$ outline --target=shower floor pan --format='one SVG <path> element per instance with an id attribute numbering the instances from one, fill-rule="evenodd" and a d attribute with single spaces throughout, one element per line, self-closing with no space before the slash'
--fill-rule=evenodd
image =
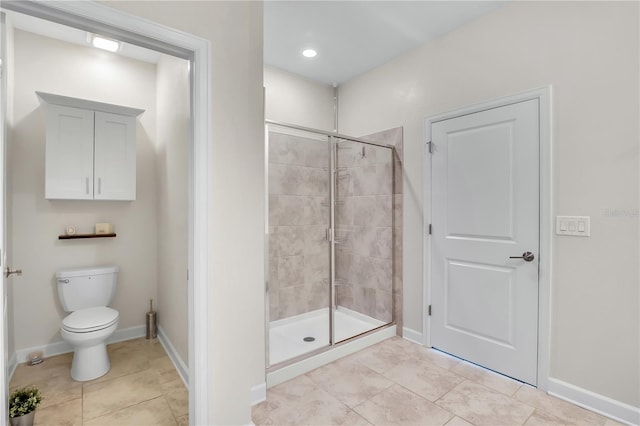
<path id="1" fill-rule="evenodd" d="M 271 366 L 329 345 L 329 308 L 324 308 L 318 310 L 271 322 L 269 336 L 269 360 Z M 384 322 L 345 308 L 338 307 L 334 312 L 335 326 L 335 341 L 338 342 L 386 324 Z"/>

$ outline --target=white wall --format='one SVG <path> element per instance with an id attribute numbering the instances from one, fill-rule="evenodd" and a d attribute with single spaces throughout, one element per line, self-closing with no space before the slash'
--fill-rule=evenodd
<path id="1" fill-rule="evenodd" d="M 211 251 L 209 294 L 208 302 L 212 345 L 209 350 L 212 373 L 211 382 L 215 392 L 209 408 L 216 424 L 250 424 L 251 418 L 248 388 L 265 382 L 264 293 L 264 142 L 262 23 L 262 4 L 258 2 L 228 2 L 136 1 L 126 2 L 112 1 L 108 5 L 209 40 L 211 44 L 211 122 L 210 203 L 213 213 L 210 220 L 209 246 Z"/>
<path id="2" fill-rule="evenodd" d="M 345 84 L 340 89 L 340 131 L 349 134 L 365 134 L 396 126 L 404 126 L 405 147 L 404 166 L 405 173 L 404 312 L 405 326 L 420 332 L 422 328 L 422 234 L 423 188 L 422 166 L 425 117 L 463 106 L 551 84 L 553 88 L 553 167 L 554 215 L 591 215 L 591 238 L 553 237 L 551 376 L 579 387 L 636 407 L 640 406 L 639 365 L 639 310 L 638 141 L 639 43 L 637 2 L 515 2 L 499 9 L 434 42 L 427 44 Z"/>
<path id="3" fill-rule="evenodd" d="M 158 271 L 157 291 L 158 295 L 158 322 L 184 362 L 188 363 L 187 267 L 188 223 L 188 167 L 190 108 L 188 61 L 163 55 L 157 65 L 156 72 L 156 136 L 157 205 Z"/>
<path id="4" fill-rule="evenodd" d="M 264 66 L 265 103 L 265 115 L 267 119 L 321 130 L 334 131 L 334 90 L 331 85 L 320 83 L 292 73 L 274 67 Z"/>
<path id="5" fill-rule="evenodd" d="M 155 66 L 85 47 L 74 45 L 16 30 L 15 39 L 14 122 L 9 136 L 8 173 L 12 179 L 8 196 L 12 205 L 12 238 L 10 245 L 13 257 L 13 267 L 23 269 L 23 275 L 13 279 L 15 344 L 17 350 L 62 340 L 58 330 L 65 315 L 58 300 L 55 273 L 58 269 L 115 263 L 120 267 L 116 295 L 112 306 L 120 312 L 120 328 L 143 325 L 150 298 L 156 298 L 157 270 L 155 156 L 153 142 L 155 135 Z M 67 201 L 44 199 L 45 135 L 45 107 L 39 104 L 35 90 L 145 109 L 137 124 L 137 200 L 132 202 Z M 117 238 L 59 241 L 58 235 L 64 233 L 65 225 L 75 225 L 80 233 L 90 233 L 96 222 L 113 222 Z"/>

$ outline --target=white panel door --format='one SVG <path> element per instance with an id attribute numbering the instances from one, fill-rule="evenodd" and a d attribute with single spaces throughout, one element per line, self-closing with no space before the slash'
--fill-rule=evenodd
<path id="1" fill-rule="evenodd" d="M 45 199 L 93 199 L 93 150 L 94 128 L 94 111 L 57 105 L 47 105 L 47 119 L 45 183 Z"/>
<path id="2" fill-rule="evenodd" d="M 433 152 L 432 157 L 432 297 L 431 342 L 434 347 L 530 384 L 536 384 L 537 370 L 539 206 L 539 101 L 535 99 L 432 123 Z M 524 252 L 531 252 L 533 259 L 528 261 L 522 258 Z"/>
<path id="3" fill-rule="evenodd" d="M 100 112 L 95 111 L 95 181 L 94 200 L 136 200 L 136 121 L 135 117 Z"/>

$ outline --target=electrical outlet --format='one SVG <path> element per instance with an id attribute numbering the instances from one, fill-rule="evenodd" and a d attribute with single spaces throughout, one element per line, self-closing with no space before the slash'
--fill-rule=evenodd
<path id="1" fill-rule="evenodd" d="M 562 235 L 577 236 L 590 237 L 590 216 L 556 216 L 556 235 Z"/>

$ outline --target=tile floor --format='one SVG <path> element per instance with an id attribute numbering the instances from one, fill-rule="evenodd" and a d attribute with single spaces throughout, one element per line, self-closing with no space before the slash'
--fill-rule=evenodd
<path id="1" fill-rule="evenodd" d="M 179 426 L 188 424 L 188 396 L 187 391 L 170 360 L 157 339 L 149 340 L 143 338 L 108 345 L 108 349 L 112 365 L 111 370 L 104 376 L 89 382 L 75 382 L 70 378 L 71 353 L 48 358 L 41 364 L 35 366 L 19 365 L 12 378 L 10 385 L 11 391 L 19 387 L 35 385 L 39 388 L 43 396 L 42 403 L 36 412 L 35 425 L 75 426 L 86 425 L 117 425 L 121 426 L 164 425 Z"/>
<path id="2" fill-rule="evenodd" d="M 548 395 L 529 386 L 468 363 L 395 337 L 269 389 L 267 393 L 267 401 L 253 407 L 253 420 L 256 425 L 442 425 L 452 426 L 473 425 L 509 426 L 514 425 L 614 425 L 619 424 L 604 417 Z"/>

